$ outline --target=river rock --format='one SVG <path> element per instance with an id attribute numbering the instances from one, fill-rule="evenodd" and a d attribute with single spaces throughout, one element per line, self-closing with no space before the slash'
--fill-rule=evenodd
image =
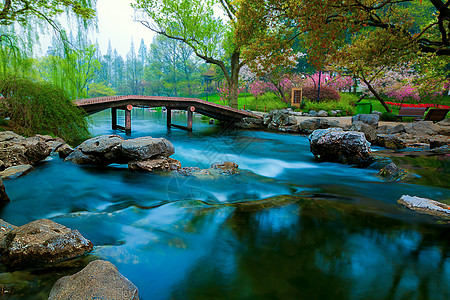
<path id="1" fill-rule="evenodd" d="M 405 206 L 411 209 L 422 213 L 439 216 L 443 217 L 450 218 L 450 206 L 440 202 L 425 198 L 416 197 L 416 196 L 403 195 L 397 202 L 400 204 Z"/>
<path id="2" fill-rule="evenodd" d="M 38 143 L 34 143 L 30 144 L 25 153 L 30 163 L 33 164 L 41 161 L 46 158 L 51 154 L 52 150 L 52 149 L 47 143 L 40 141 L 36 142 Z"/>
<path id="3" fill-rule="evenodd" d="M 437 123 L 438 127 L 439 125 L 438 133 L 441 135 L 450 136 L 450 117 L 449 119 L 445 119 Z"/>
<path id="4" fill-rule="evenodd" d="M 375 127 L 359 121 L 354 121 L 348 130 L 351 131 L 355 131 L 362 132 L 364 133 L 367 140 L 372 143 L 373 142 L 377 139 L 377 132 L 375 128 Z"/>
<path id="5" fill-rule="evenodd" d="M 76 148 L 81 151 L 85 154 L 92 155 L 103 155 L 103 156 L 112 151 L 116 148 L 123 142 L 123 138 L 117 135 L 101 135 L 103 136 L 98 136 L 87 140 Z"/>
<path id="6" fill-rule="evenodd" d="M 25 165 L 18 165 L 10 167 L 0 172 L 0 177 L 2 180 L 9 179 L 14 179 L 27 174 L 28 173 L 32 170 L 33 170 L 33 166 L 27 164 Z"/>
<path id="7" fill-rule="evenodd" d="M 311 133 L 315 130 L 320 129 L 324 129 L 331 128 L 340 127 L 340 126 L 339 122 L 330 120 L 329 119 L 319 118 L 313 118 L 315 119 L 310 119 L 303 121 L 298 125 L 299 127 L 299 132 L 304 133 L 310 134 Z"/>
<path id="8" fill-rule="evenodd" d="M 374 143 L 375 144 L 379 146 L 384 147 L 388 149 L 393 149 L 393 150 L 406 148 L 406 145 L 404 141 L 398 137 L 394 135 L 377 134 L 377 138 Z"/>
<path id="9" fill-rule="evenodd" d="M 0 132 L 0 142 L 10 141 L 11 142 L 19 142 L 25 140 L 25 138 L 11 131 L 3 131 L 5 132 Z"/>
<path id="10" fill-rule="evenodd" d="M 312 110 L 309 111 L 309 116 L 314 117 L 316 117 L 318 113 L 316 111 Z"/>
<path id="11" fill-rule="evenodd" d="M 380 116 L 377 114 L 359 114 L 352 117 L 352 124 L 357 121 L 359 121 L 367 124 L 373 126 L 378 127 L 378 124 Z"/>
<path id="12" fill-rule="evenodd" d="M 390 128 L 387 132 L 387 134 L 393 134 L 404 133 L 406 132 L 405 125 L 403 124 L 399 124 L 395 126 Z"/>
<path id="13" fill-rule="evenodd" d="M 405 129 L 406 133 L 413 135 L 411 136 L 416 136 L 433 135 L 437 134 L 439 130 L 439 126 L 434 124 L 432 121 L 420 121 L 411 123 L 405 125 Z"/>
<path id="14" fill-rule="evenodd" d="M 156 157 L 168 157 L 175 153 L 173 144 L 167 140 L 163 138 L 140 137 L 142 138 L 131 139 L 123 141 L 121 145 L 121 154 L 129 160 L 145 160 Z"/>
<path id="15" fill-rule="evenodd" d="M 320 110 L 317 114 L 318 117 L 328 117 L 328 113 L 326 111 L 322 110 Z"/>
<path id="16" fill-rule="evenodd" d="M 6 192 L 6 189 L 2 180 L 0 178 L 0 203 L 10 202 L 10 198 L 8 196 Z"/>
<path id="17" fill-rule="evenodd" d="M 3 168 L 7 168 L 18 165 L 24 165 L 29 164 L 29 160 L 25 154 L 27 150 L 24 146 L 16 144 L 12 144 L 9 142 L 3 142 L 5 143 L 0 143 L 0 159 L 3 163 Z"/>
<path id="18" fill-rule="evenodd" d="M 280 126 L 278 127 L 278 131 L 284 132 L 297 133 L 300 131 L 298 125 L 293 125 L 289 126 Z"/>
<path id="19" fill-rule="evenodd" d="M 450 137 L 441 135 L 436 135 L 429 139 L 429 143 L 430 149 L 438 148 L 446 145 L 450 145 Z"/>
<path id="20" fill-rule="evenodd" d="M 379 177 L 390 182 L 400 181 L 404 179 L 407 175 L 406 171 L 398 167 L 394 163 L 390 163 L 384 167 L 379 171 L 378 176 Z"/>
<path id="21" fill-rule="evenodd" d="M 211 164 L 211 169 L 216 169 L 221 170 L 222 173 L 230 175 L 237 174 L 239 173 L 238 166 L 239 165 L 233 162 L 225 161 L 223 162 L 219 162 Z"/>
<path id="22" fill-rule="evenodd" d="M 177 170 L 181 168 L 181 163 L 177 160 L 170 158 L 155 158 L 157 159 L 153 159 L 142 161 L 131 161 L 128 163 L 128 167 L 130 170 L 137 171 L 142 171 L 151 172 L 159 170 L 172 171 L 173 171 Z"/>
<path id="23" fill-rule="evenodd" d="M 62 225 L 47 219 L 40 219 L 14 229 L 8 232 L 0 243 L 1 262 L 8 267 L 30 267 L 54 263 L 83 255 L 93 249 L 93 244 L 82 236 L 77 230 L 72 230 Z"/>
<path id="24" fill-rule="evenodd" d="M 15 226 L 1 219 L 0 220 L 0 242 L 6 235 L 6 234 L 16 228 L 18 227 L 16 226 Z"/>
<path id="25" fill-rule="evenodd" d="M 64 159 L 70 155 L 74 150 L 70 145 L 66 144 L 63 144 L 54 150 L 56 151 L 54 152 L 58 153 L 59 157 L 62 159 Z"/>
<path id="26" fill-rule="evenodd" d="M 329 161 L 352 164 L 356 164 L 360 166 L 367 165 L 373 161 L 373 159 L 370 154 L 370 144 L 366 139 L 363 133 L 352 131 L 344 131 L 340 128 L 331 128 L 327 129 L 322 129 L 316 130 L 308 137 L 310 144 L 310 149 L 315 157 L 325 161 Z"/>
<path id="27" fill-rule="evenodd" d="M 74 275 L 62 277 L 56 282 L 51 291 L 48 300 L 81 299 L 99 299 L 130 300 L 139 300 L 139 293 L 137 287 L 119 272 L 117 268 L 110 262 L 101 260 L 96 260 L 91 262 L 82 270 Z"/>

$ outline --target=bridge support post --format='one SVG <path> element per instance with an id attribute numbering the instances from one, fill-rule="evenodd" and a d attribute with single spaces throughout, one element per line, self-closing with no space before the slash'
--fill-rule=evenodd
<path id="1" fill-rule="evenodd" d="M 193 112 L 195 111 L 195 107 L 193 106 L 189 106 L 187 110 L 187 131 L 192 131 L 193 123 Z"/>
<path id="2" fill-rule="evenodd" d="M 130 105 L 128 105 L 125 110 L 125 133 L 127 134 L 131 134 L 131 112 L 132 106 Z"/>
<path id="3" fill-rule="evenodd" d="M 171 125 L 171 121 L 172 113 L 170 108 L 166 108 L 167 118 L 167 128 L 169 128 L 170 130 L 172 123 Z"/>
<path id="4" fill-rule="evenodd" d="M 117 108 L 111 108 L 111 118 L 112 126 L 112 130 L 116 130 L 117 128 Z"/>

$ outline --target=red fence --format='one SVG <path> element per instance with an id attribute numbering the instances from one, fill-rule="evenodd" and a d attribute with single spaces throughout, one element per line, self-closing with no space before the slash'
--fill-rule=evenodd
<path id="1" fill-rule="evenodd" d="M 412 104 L 402 103 L 388 102 L 384 102 L 387 104 L 393 106 L 407 107 L 424 108 L 435 108 L 450 109 L 450 106 L 445 105 L 441 105 L 428 103 Z"/>

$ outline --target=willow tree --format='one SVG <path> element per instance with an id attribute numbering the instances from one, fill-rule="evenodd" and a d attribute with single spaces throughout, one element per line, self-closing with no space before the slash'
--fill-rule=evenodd
<path id="1" fill-rule="evenodd" d="M 140 15 L 137 20 L 154 32 L 163 36 L 180 41 L 190 46 L 196 55 L 207 63 L 213 64 L 219 67 L 223 74 L 230 90 L 229 103 L 231 107 L 237 108 L 238 89 L 239 71 L 246 62 L 241 60 L 241 53 L 242 45 L 237 43 L 235 37 L 237 26 L 238 18 L 237 14 L 238 8 L 234 2 L 227 0 L 138 0 L 133 7 L 139 11 Z M 221 7 L 224 16 L 216 17 L 213 7 Z"/>

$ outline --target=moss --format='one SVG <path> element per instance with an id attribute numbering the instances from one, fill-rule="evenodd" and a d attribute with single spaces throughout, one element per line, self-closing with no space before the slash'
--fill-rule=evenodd
<path id="1" fill-rule="evenodd" d="M 34 82 L 28 79 L 12 76 L 6 76 L 0 79 L 0 92 L 6 99 L 3 103 L 3 112 L 10 117 L 9 124 L 14 131 L 20 134 L 28 136 L 36 134 L 47 134 L 60 137 L 72 144 L 85 139 L 89 137 L 89 132 L 88 123 L 84 112 L 73 103 L 65 92 L 49 83 L 41 82 Z"/>

